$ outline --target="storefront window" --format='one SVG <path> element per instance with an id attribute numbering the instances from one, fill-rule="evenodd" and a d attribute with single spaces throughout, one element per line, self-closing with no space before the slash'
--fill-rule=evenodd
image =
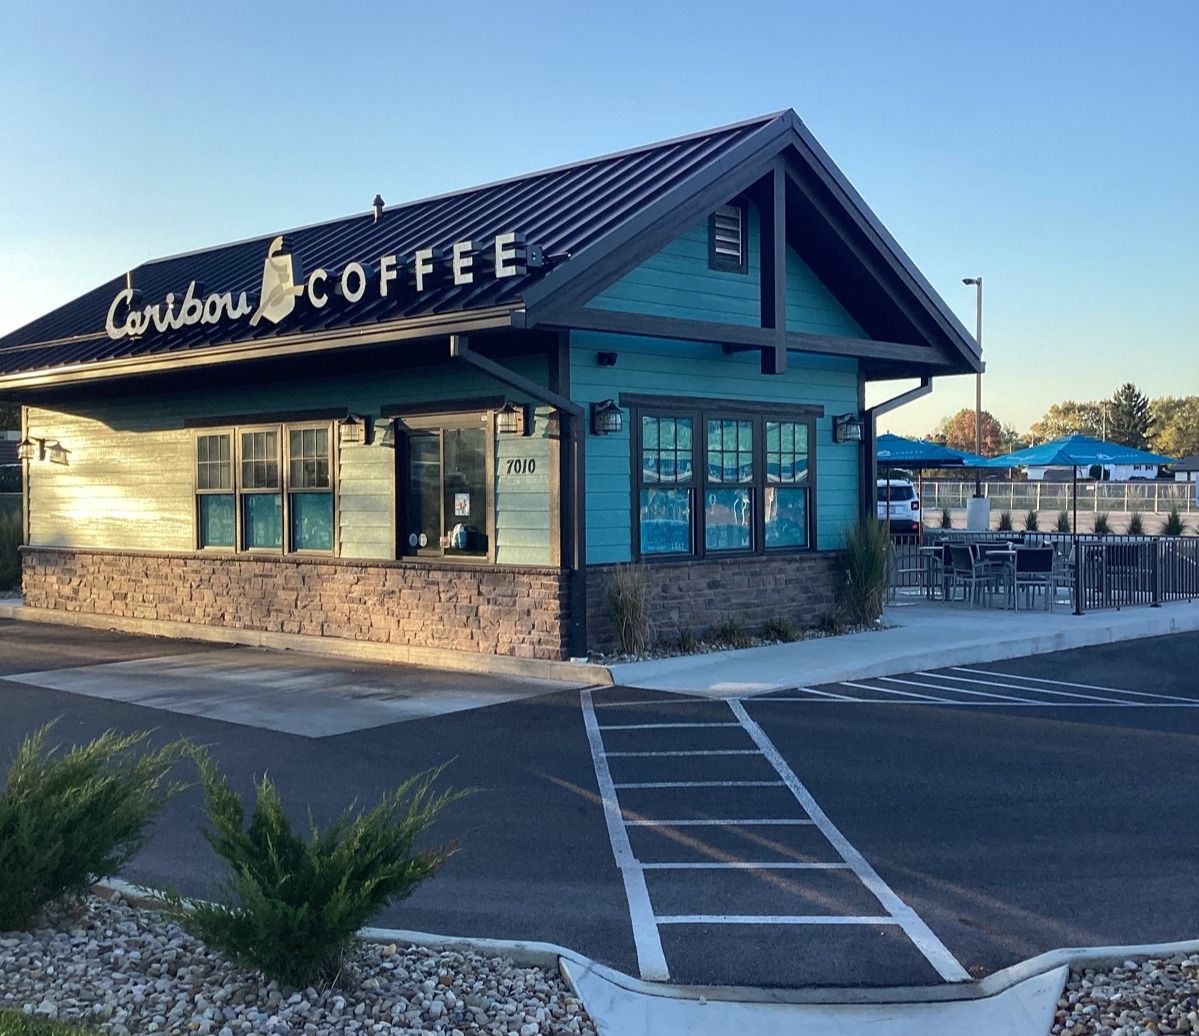
<path id="1" fill-rule="evenodd" d="M 489 524 L 490 504 L 488 453 L 490 448 L 487 430 L 481 420 L 473 420 L 465 427 L 415 427 L 405 424 L 408 463 L 405 545 L 410 555 L 488 558 L 490 544 Z"/>
<path id="2" fill-rule="evenodd" d="M 677 407 L 686 413 L 654 412 L 647 406 L 633 405 L 636 415 L 638 553 L 643 557 L 766 552 L 809 548 L 811 544 L 810 465 L 815 407 L 779 407 L 803 417 L 793 421 L 769 412 L 767 405 L 714 400 L 678 400 Z M 702 440 L 692 434 L 695 428 L 703 429 Z"/>
<path id="3" fill-rule="evenodd" d="M 747 550 L 753 547 L 754 516 L 753 497 L 753 426 L 750 420 L 707 420 L 707 478 L 706 505 L 704 519 L 706 550 Z"/>
<path id="4" fill-rule="evenodd" d="M 641 419 L 641 462 L 642 482 L 647 486 L 640 491 L 640 549 L 642 554 L 689 554 L 693 551 L 692 528 L 694 466 L 693 423 L 691 418 L 646 416 Z"/>
<path id="5" fill-rule="evenodd" d="M 198 544 L 200 548 L 232 548 L 235 544 L 236 531 L 235 506 L 232 483 L 231 437 L 228 433 L 197 436 L 197 496 Z"/>
<path id="6" fill-rule="evenodd" d="M 329 428 L 325 427 L 294 429 L 289 430 L 289 499 L 292 549 L 299 551 L 333 551 L 334 513 L 331 473 Z"/>
<path id="7" fill-rule="evenodd" d="M 765 544 L 767 549 L 805 547 L 808 543 L 808 424 L 798 422 L 778 422 L 766 421 L 765 426 L 766 460 L 765 515 Z"/>
<path id="8" fill-rule="evenodd" d="M 334 548 L 335 513 L 331 426 L 327 422 L 313 426 L 277 426 L 269 428 L 233 429 L 200 434 L 196 438 L 197 546 L 202 548 L 333 552 Z M 287 447 L 286 458 L 280 456 L 283 444 Z"/>

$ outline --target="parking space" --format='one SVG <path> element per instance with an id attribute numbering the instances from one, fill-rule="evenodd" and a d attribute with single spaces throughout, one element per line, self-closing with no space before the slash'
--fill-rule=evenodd
<path id="1" fill-rule="evenodd" d="M 819 971 L 856 944 L 878 942 L 881 934 L 891 935 L 888 966 L 903 960 L 905 974 L 927 981 L 965 979 L 967 973 L 915 912 L 903 902 L 830 820 L 740 701 L 630 697 L 620 691 L 595 693 L 584 690 L 581 703 L 613 851 L 624 881 L 641 978 L 660 980 L 788 985 L 811 984 L 814 960 Z M 757 944 L 758 951 L 743 958 L 730 951 L 738 943 Z M 782 952 L 787 942 L 809 944 L 807 953 Z M 779 946 L 778 955 L 761 953 L 766 944 Z"/>

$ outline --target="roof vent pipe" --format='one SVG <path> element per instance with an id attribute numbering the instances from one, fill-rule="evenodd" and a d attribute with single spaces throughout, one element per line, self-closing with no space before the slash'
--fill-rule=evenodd
<path id="1" fill-rule="evenodd" d="M 382 216 L 384 202 L 380 194 L 376 194 L 373 200 L 372 204 L 374 211 L 374 222 L 379 222 Z"/>

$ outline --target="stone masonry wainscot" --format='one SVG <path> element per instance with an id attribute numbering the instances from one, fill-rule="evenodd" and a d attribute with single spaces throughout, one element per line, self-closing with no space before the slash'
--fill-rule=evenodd
<path id="1" fill-rule="evenodd" d="M 815 624 L 820 615 L 834 607 L 842 557 L 837 551 L 810 554 L 730 558 L 715 560 L 646 563 L 642 567 L 647 578 L 650 615 L 656 638 L 673 638 L 686 629 L 698 635 L 727 619 L 735 618 L 750 631 L 768 619 L 785 618 L 803 627 Z M 607 603 L 609 585 L 615 565 L 589 567 L 587 571 L 589 647 L 609 652 L 617 648 L 615 628 Z"/>
<path id="2" fill-rule="evenodd" d="M 149 620 L 164 620 L 212 626 L 552 660 L 567 658 L 568 596 L 564 574 L 549 569 L 294 557 L 176 554 L 51 547 L 23 547 L 23 596 L 26 607 Z"/>

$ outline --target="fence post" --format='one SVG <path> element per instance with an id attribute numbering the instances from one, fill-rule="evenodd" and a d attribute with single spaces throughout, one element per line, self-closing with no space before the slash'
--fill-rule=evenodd
<path id="1" fill-rule="evenodd" d="M 1152 540 L 1153 554 L 1153 577 L 1151 607 L 1161 607 L 1161 569 L 1162 563 L 1160 545 L 1160 538 Z"/>

